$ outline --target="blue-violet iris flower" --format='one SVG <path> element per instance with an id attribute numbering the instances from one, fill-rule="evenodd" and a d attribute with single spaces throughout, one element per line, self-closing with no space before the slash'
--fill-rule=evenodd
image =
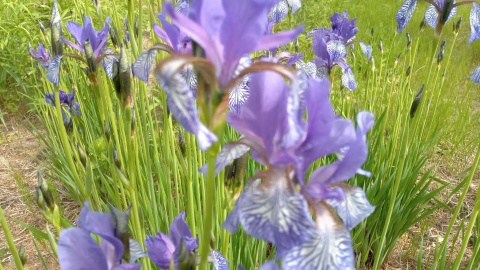
<path id="1" fill-rule="evenodd" d="M 106 45 L 108 38 L 109 29 L 110 17 L 107 17 L 105 24 L 102 30 L 97 32 L 94 28 L 91 22 L 91 18 L 85 15 L 83 27 L 75 22 L 68 21 L 66 27 L 67 29 L 73 37 L 75 39 L 76 43 L 67 40 L 63 37 L 61 38 L 64 43 L 77 50 L 85 54 L 84 46 L 86 41 L 89 41 L 91 45 L 93 50 L 93 54 L 95 58 L 99 56 Z"/>
<path id="2" fill-rule="evenodd" d="M 105 213 L 90 211 L 88 202 L 86 202 L 76 222 L 79 227 L 65 229 L 60 234 L 58 245 L 58 256 L 61 269 L 70 270 L 78 270 L 82 269 L 97 270 L 136 270 L 140 269 L 140 264 L 126 263 L 122 263 L 122 258 L 124 251 L 124 247 L 121 240 L 116 237 L 111 215 Z M 102 238 L 99 245 L 90 235 L 94 234 Z"/>
<path id="3" fill-rule="evenodd" d="M 282 269 L 354 269 L 354 256 L 349 230 L 374 211 L 374 207 L 370 205 L 363 190 L 341 183 L 359 172 L 365 173 L 360 168 L 367 158 L 366 134 L 373 124 L 373 115 L 367 112 L 362 112 L 357 115 L 357 129 L 352 122 L 336 115 L 329 100 L 329 83 L 327 79 L 305 79 L 305 75 L 299 74 L 299 79 L 294 79 L 289 87 L 279 75 L 269 72 L 252 74 L 250 82 L 250 96 L 239 114 L 232 112 L 227 115 L 227 122 L 244 137 L 240 141 L 226 144 L 217 158 L 217 172 L 226 164 L 225 160 L 229 160 L 244 153 L 250 148 L 254 159 L 268 168 L 264 171 L 259 172 L 249 180 L 223 226 L 232 233 L 236 232 L 239 222 L 249 235 L 275 244 L 277 249 L 277 258 L 282 258 Z M 337 161 L 314 170 L 309 181 L 305 182 L 305 175 L 310 165 L 319 158 L 338 153 Z M 315 222 L 311 217 L 308 206 L 314 210 Z M 304 119 L 305 111 L 309 117 Z"/>
<path id="4" fill-rule="evenodd" d="M 50 61 L 50 53 L 46 51 L 45 47 L 43 45 L 39 45 L 37 49 L 37 52 L 35 52 L 34 48 L 30 47 L 29 50 L 31 56 L 39 62 L 43 68 L 47 68 Z"/>

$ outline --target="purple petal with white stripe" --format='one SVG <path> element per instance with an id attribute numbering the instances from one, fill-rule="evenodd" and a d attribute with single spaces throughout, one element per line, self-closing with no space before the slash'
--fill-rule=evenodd
<path id="1" fill-rule="evenodd" d="M 260 178 L 246 183 L 243 191 L 236 201 L 233 209 L 229 214 L 224 222 L 223 221 L 222 227 L 231 233 L 236 233 L 240 219 L 240 206 L 245 197 L 245 194 L 253 190 L 259 186 L 261 182 Z"/>
<path id="2" fill-rule="evenodd" d="M 350 67 L 342 70 L 342 84 L 346 87 L 351 90 L 355 90 L 357 87 L 357 83 L 356 83 L 354 75 Z"/>
<path id="3" fill-rule="evenodd" d="M 230 268 L 229 264 L 227 260 L 219 251 L 215 250 L 211 250 L 209 255 L 208 258 L 209 262 L 210 262 L 213 264 L 214 268 L 214 270 L 229 270 Z"/>
<path id="4" fill-rule="evenodd" d="M 250 94 L 249 87 L 249 75 L 247 75 L 243 77 L 242 82 L 230 91 L 229 98 L 229 106 L 230 110 L 240 115 L 240 111 L 242 106 L 248 99 Z"/>
<path id="5" fill-rule="evenodd" d="M 438 13 L 436 9 L 433 5 L 429 5 L 429 6 L 426 11 L 425 16 L 425 20 L 429 26 L 433 28 L 434 29 L 436 28 L 438 21 Z M 457 7 L 454 7 L 450 12 L 449 17 L 448 15 L 447 22 L 455 16 L 457 11 Z M 439 2 L 437 1 L 436 1 L 437 3 Z"/>
<path id="6" fill-rule="evenodd" d="M 318 78 L 317 69 L 316 65 L 312 62 L 307 62 L 307 63 L 302 60 L 298 60 L 296 63 L 296 65 L 297 69 L 301 71 L 308 76 L 306 77 L 308 78 Z"/>
<path id="7" fill-rule="evenodd" d="M 271 19 L 272 17 L 273 22 L 278 23 L 282 21 L 287 17 L 288 13 L 288 4 L 286 0 L 283 0 L 277 3 L 273 8 L 270 13 Z"/>
<path id="8" fill-rule="evenodd" d="M 46 74 L 47 79 L 55 85 L 58 86 L 59 82 L 59 76 L 61 60 L 63 56 L 61 55 L 56 55 L 48 64 L 48 68 Z"/>
<path id="9" fill-rule="evenodd" d="M 216 159 L 215 170 L 215 174 L 218 174 L 221 170 L 232 162 L 246 153 L 250 148 L 247 146 L 241 143 L 235 142 L 231 143 L 228 143 L 224 145 L 222 149 L 218 155 Z M 207 165 L 204 165 L 198 170 L 202 173 L 206 174 L 207 172 Z"/>
<path id="10" fill-rule="evenodd" d="M 477 67 L 476 67 L 474 71 L 471 75 L 470 78 L 473 82 L 478 83 L 480 82 L 480 66 L 479 66 Z"/>
<path id="11" fill-rule="evenodd" d="M 364 190 L 358 187 L 340 186 L 343 190 L 344 196 L 344 201 L 332 200 L 327 200 L 328 203 L 335 209 L 337 213 L 343 221 L 347 230 L 351 230 L 372 213 L 376 208 L 370 204 L 366 197 Z"/>
<path id="12" fill-rule="evenodd" d="M 480 37 L 480 5 L 476 3 L 473 3 L 470 15 L 470 19 L 471 33 L 469 40 L 469 44 L 479 39 Z"/>
<path id="13" fill-rule="evenodd" d="M 398 12 L 396 13 L 395 18 L 397 22 L 397 33 L 401 33 L 408 23 L 412 17 L 416 6 L 417 0 L 405 0 Z"/>
<path id="14" fill-rule="evenodd" d="M 175 63 L 171 63 L 172 67 L 165 67 L 160 72 L 156 72 L 155 74 L 158 81 L 161 86 L 167 94 L 167 104 L 172 114 L 181 124 L 185 129 L 187 131 L 195 135 L 199 145 L 202 150 L 208 149 L 217 139 L 216 135 L 200 122 L 198 112 L 196 108 L 193 93 L 187 85 L 181 75 L 175 72 Z"/>
<path id="15" fill-rule="evenodd" d="M 106 55 L 102 60 L 102 67 L 103 67 L 106 74 L 109 78 L 112 78 L 116 76 L 118 71 L 116 71 L 118 60 L 119 62 L 118 57 L 113 50 L 108 48 L 102 52 L 102 55 Z"/>
<path id="16" fill-rule="evenodd" d="M 239 206 L 240 218 L 244 231 L 253 237 L 273 243 L 277 248 L 277 256 L 281 256 L 288 250 L 303 243 L 312 237 L 312 229 L 315 226 L 312 220 L 305 200 L 300 194 L 284 190 L 280 187 L 272 187 L 265 191 L 258 188 L 246 193 Z"/>
<path id="17" fill-rule="evenodd" d="M 297 72 L 295 77 L 289 90 L 287 98 L 287 116 L 288 126 L 287 130 L 282 139 L 281 144 L 282 147 L 289 148 L 299 143 L 304 138 L 306 129 L 306 123 L 303 118 L 304 108 L 304 93 L 308 86 L 308 79 L 306 74 L 302 72 Z"/>
<path id="18" fill-rule="evenodd" d="M 317 208 L 317 224 L 318 228 L 314 230 L 314 234 L 310 239 L 299 245 L 295 246 L 285 254 L 282 260 L 282 270 L 313 269 L 325 269 L 348 270 L 354 270 L 354 256 L 350 234 L 338 220 L 333 215 L 326 206 L 320 205 L 315 207 Z"/>

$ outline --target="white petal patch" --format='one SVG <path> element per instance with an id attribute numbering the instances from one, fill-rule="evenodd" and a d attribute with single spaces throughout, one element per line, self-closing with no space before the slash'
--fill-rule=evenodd
<path id="1" fill-rule="evenodd" d="M 345 58 L 347 55 L 346 47 L 344 43 L 342 41 L 336 40 L 332 40 L 327 43 L 327 50 L 329 54 L 332 61 L 333 62 L 334 62 L 342 58 Z"/>
<path id="2" fill-rule="evenodd" d="M 294 14 L 301 6 L 301 0 L 287 0 L 288 4 L 291 6 L 292 10 L 292 14 Z"/>
<path id="3" fill-rule="evenodd" d="M 479 66 L 477 67 L 476 67 L 473 73 L 472 73 L 470 77 L 473 82 L 478 83 L 480 82 L 480 66 Z"/>
<path id="4" fill-rule="evenodd" d="M 480 38 L 480 11 L 479 4 L 475 3 L 473 3 L 470 15 L 470 19 L 471 33 L 469 40 L 469 44 L 470 43 L 477 40 Z"/>
<path id="5" fill-rule="evenodd" d="M 350 67 L 346 69 L 343 69 L 342 78 L 342 84 L 346 87 L 351 90 L 355 90 L 357 87 L 357 83 L 356 83 L 354 75 Z"/>
<path id="6" fill-rule="evenodd" d="M 278 4 L 274 6 L 270 13 L 270 15 L 272 19 L 275 23 L 279 23 L 280 22 L 286 18 L 288 14 L 288 4 L 286 0 L 283 0 L 278 3 Z"/>
<path id="7" fill-rule="evenodd" d="M 59 76 L 61 60 L 63 56 L 61 55 L 56 55 L 48 64 L 48 68 L 46 74 L 47 79 L 55 85 L 58 86 L 59 82 Z"/>
<path id="8" fill-rule="evenodd" d="M 412 17 L 416 6 L 417 0 L 405 0 L 398 12 L 397 12 L 395 16 L 397 23 L 397 33 L 401 33 L 408 23 Z"/>
<path id="9" fill-rule="evenodd" d="M 317 78 L 317 69 L 316 65 L 312 62 L 308 62 L 306 63 L 302 60 L 298 60 L 296 63 L 296 68 L 306 74 L 308 78 Z"/>
<path id="10" fill-rule="evenodd" d="M 326 200 L 337 212 L 337 213 L 343 221 L 347 230 L 350 230 L 357 226 L 360 222 L 371 214 L 376 208 L 370 204 L 367 199 L 365 193 L 361 188 L 357 187 L 344 187 L 340 187 L 343 189 L 345 198 L 343 201 L 331 200 Z"/>
<path id="11" fill-rule="evenodd" d="M 243 144 L 239 143 L 228 143 L 223 146 L 223 147 L 216 159 L 215 170 L 215 174 L 218 174 L 221 170 L 232 162 L 246 153 L 250 148 L 247 146 Z M 207 172 L 207 165 L 204 165 L 198 170 L 202 173 L 206 174 Z"/>
<path id="12" fill-rule="evenodd" d="M 184 79 L 186 83 L 192 90 L 196 91 L 196 90 L 198 86 L 197 77 L 194 69 L 192 65 L 188 65 L 180 71 L 180 74 Z"/>
<path id="13" fill-rule="evenodd" d="M 366 57 L 368 62 L 369 61 L 371 60 L 372 52 L 372 46 L 366 44 L 362 42 L 360 42 L 360 47 L 362 52 Z"/>
<path id="14" fill-rule="evenodd" d="M 429 6 L 426 11 L 425 16 L 425 20 L 429 26 L 435 29 L 438 21 L 438 15 L 437 11 L 433 5 L 429 5 Z M 456 14 L 457 10 L 457 7 L 454 7 L 451 11 L 447 20 L 448 21 L 453 18 Z"/>
<path id="15" fill-rule="evenodd" d="M 282 270 L 296 270 L 300 269 L 305 270 L 314 270 L 318 269 L 327 270 L 354 270 L 354 257 L 351 238 L 349 232 L 341 226 L 339 227 L 321 231 L 317 230 L 314 236 L 309 240 L 298 246 L 293 247 L 285 256 L 282 261 Z"/>
<path id="16" fill-rule="evenodd" d="M 273 187 L 266 191 L 259 189 L 255 189 L 249 192 L 243 193 L 244 196 L 239 206 L 239 211 L 240 221 L 245 231 L 253 237 L 273 243 L 277 248 L 277 256 L 281 256 L 286 251 L 301 244 L 311 238 L 315 227 L 306 203 L 302 195 L 283 190 L 279 187 Z"/>
<path id="17" fill-rule="evenodd" d="M 247 101 L 250 94 L 249 85 L 249 75 L 245 75 L 242 80 L 242 82 L 230 91 L 229 98 L 229 106 L 230 110 L 238 114 L 240 114 L 241 108 L 243 104 Z"/>
<path id="18" fill-rule="evenodd" d="M 287 99 L 288 129 L 286 133 L 282 139 L 281 145 L 286 148 L 292 147 L 298 143 L 303 139 L 305 134 L 306 126 L 303 116 L 304 110 L 305 109 L 304 102 L 304 94 L 308 86 L 308 79 L 306 74 L 300 71 L 298 71 L 295 77 L 292 81 L 291 87 L 290 87 Z"/>
<path id="19" fill-rule="evenodd" d="M 130 258 L 130 262 L 128 263 L 135 263 L 136 260 L 140 258 L 148 256 L 146 252 L 144 251 L 143 250 L 140 244 L 135 240 L 130 238 L 129 241 Z"/>
<path id="20" fill-rule="evenodd" d="M 229 270 L 230 268 L 228 261 L 226 259 L 219 251 L 215 250 L 211 250 L 209 255 L 208 257 L 208 261 L 212 263 L 214 267 L 214 270 Z"/>

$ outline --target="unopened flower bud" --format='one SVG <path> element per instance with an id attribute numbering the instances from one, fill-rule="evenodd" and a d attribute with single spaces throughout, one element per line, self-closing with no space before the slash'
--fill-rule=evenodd
<path id="1" fill-rule="evenodd" d="M 407 49 L 411 47 L 412 43 L 411 37 L 409 33 L 406 33 L 407 41 Z"/>
<path id="2" fill-rule="evenodd" d="M 114 163 L 116 166 L 116 167 L 120 169 L 121 167 L 121 160 L 119 158 L 117 153 L 115 149 L 113 149 L 113 157 Z"/>
<path id="3" fill-rule="evenodd" d="M 424 17 L 421 22 L 420 25 L 420 29 L 422 32 L 425 28 L 427 23 L 426 22 L 426 18 Z"/>
<path id="4" fill-rule="evenodd" d="M 373 26 L 371 29 L 371 35 L 373 38 L 374 35 L 374 31 L 375 33 Z"/>
<path id="5" fill-rule="evenodd" d="M 40 29 L 44 36 L 45 34 L 46 36 L 46 31 L 45 27 L 41 21 L 37 19 L 37 23 Z"/>
<path id="6" fill-rule="evenodd" d="M 109 142 L 111 137 L 111 132 L 110 127 L 107 121 L 108 120 L 104 120 L 105 134 L 106 137 Z"/>
<path id="7" fill-rule="evenodd" d="M 409 66 L 406 71 L 406 77 L 408 77 L 410 75 L 411 71 L 411 66 Z"/>
<path id="8" fill-rule="evenodd" d="M 424 87 L 424 83 L 421 88 L 417 93 L 412 103 L 410 111 L 410 117 L 413 118 L 420 103 L 421 99 L 423 95 Z"/>
<path id="9" fill-rule="evenodd" d="M 123 102 L 125 107 L 131 106 L 131 87 L 130 66 L 129 62 L 128 57 L 124 48 L 123 43 L 120 47 L 120 51 L 119 60 L 116 64 L 118 65 L 117 74 L 113 74 L 114 85 L 118 98 Z"/>
<path id="10" fill-rule="evenodd" d="M 88 68 L 88 72 L 91 74 L 95 74 L 96 72 L 96 62 L 93 49 L 90 41 L 87 39 L 84 44 L 84 49 L 86 57 Z"/>
<path id="11" fill-rule="evenodd" d="M 443 40 L 440 47 L 440 50 L 437 56 L 437 64 L 440 64 L 442 62 L 444 55 L 445 44 L 446 42 L 447 41 Z"/>
<path id="12" fill-rule="evenodd" d="M 53 56 L 60 55 L 62 55 L 63 52 L 62 47 L 63 43 L 60 38 L 62 34 L 61 21 L 60 13 L 59 13 L 57 1 L 55 0 L 54 1 L 52 9 L 51 26 L 51 38 L 52 50 Z"/>
<path id="13" fill-rule="evenodd" d="M 37 188 L 37 193 L 38 195 L 37 202 L 42 199 L 47 207 L 51 210 L 53 211 L 55 204 L 53 196 L 50 190 L 46 181 L 44 181 L 43 177 L 40 171 L 38 171 L 37 174 L 38 181 L 39 185 Z M 39 193 L 41 193 L 41 196 L 38 194 Z"/>
<path id="14" fill-rule="evenodd" d="M 26 264 L 27 260 L 27 258 L 25 248 L 23 244 L 22 243 L 18 249 L 18 254 L 20 258 L 20 260 L 23 266 Z"/>
<path id="15" fill-rule="evenodd" d="M 457 34 L 460 28 L 462 20 L 462 19 L 461 15 L 460 17 L 456 23 L 454 24 L 453 29 L 454 33 Z"/>
<path id="16" fill-rule="evenodd" d="M 383 44 L 382 40 L 380 40 L 378 46 L 380 53 L 383 54 Z"/>
<path id="17" fill-rule="evenodd" d="M 118 36 L 118 31 L 115 25 L 113 24 L 111 24 L 109 30 L 109 34 L 112 44 L 117 48 L 119 47 Z"/>

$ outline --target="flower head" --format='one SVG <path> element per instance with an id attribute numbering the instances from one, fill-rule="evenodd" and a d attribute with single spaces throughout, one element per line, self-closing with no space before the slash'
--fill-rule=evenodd
<path id="1" fill-rule="evenodd" d="M 47 68 L 50 60 L 50 53 L 46 51 L 45 47 L 43 45 L 39 45 L 37 49 L 37 52 L 35 52 L 34 48 L 30 47 L 29 50 L 31 56 L 39 62 L 43 68 Z"/>
<path id="2" fill-rule="evenodd" d="M 88 202 L 86 202 L 76 222 L 79 227 L 73 228 L 69 228 L 61 232 L 58 243 L 58 254 L 60 266 L 63 269 L 119 270 L 135 270 L 140 269 L 140 264 L 128 263 L 122 263 L 122 259 L 124 248 L 122 241 L 115 236 L 115 228 L 112 223 L 112 218 L 110 214 L 90 211 Z M 95 233 L 101 240 L 100 245 L 90 236 Z"/>
<path id="3" fill-rule="evenodd" d="M 72 87 L 72 89 L 71 93 L 67 93 L 61 90 L 59 90 L 59 94 L 60 102 L 61 106 L 65 106 L 71 115 L 75 113 L 79 116 L 81 116 L 80 108 L 80 104 L 79 103 L 75 101 L 75 91 Z M 53 106 L 55 106 L 55 93 L 47 93 L 45 96 L 45 101 L 49 104 Z"/>
<path id="4" fill-rule="evenodd" d="M 198 248 L 198 238 L 193 238 L 190 229 L 185 221 L 185 213 L 181 213 L 175 218 L 170 227 L 170 233 L 169 235 L 159 232 L 155 237 L 147 236 L 145 244 L 149 258 L 154 262 L 154 264 L 163 269 L 169 269 L 172 259 L 177 269 L 179 264 L 183 264 L 186 259 L 187 261 L 191 258 L 190 254 Z"/>
<path id="5" fill-rule="evenodd" d="M 103 29 L 97 32 L 94 28 L 91 22 L 91 18 L 85 15 L 83 26 L 71 21 L 67 22 L 67 29 L 73 37 L 75 39 L 76 43 L 69 41 L 62 37 L 62 41 L 66 44 L 75 49 L 85 54 L 85 44 L 87 41 L 90 42 L 93 52 L 94 57 L 98 57 L 101 53 L 105 46 L 108 39 L 110 17 L 107 17 L 105 24 Z"/>
<path id="6" fill-rule="evenodd" d="M 356 19 L 349 20 L 348 17 L 348 12 L 345 10 L 342 17 L 342 14 L 335 12 L 333 16 L 330 19 L 332 23 L 332 28 L 333 32 L 345 42 L 349 41 L 355 36 L 359 29 L 355 25 Z"/>

